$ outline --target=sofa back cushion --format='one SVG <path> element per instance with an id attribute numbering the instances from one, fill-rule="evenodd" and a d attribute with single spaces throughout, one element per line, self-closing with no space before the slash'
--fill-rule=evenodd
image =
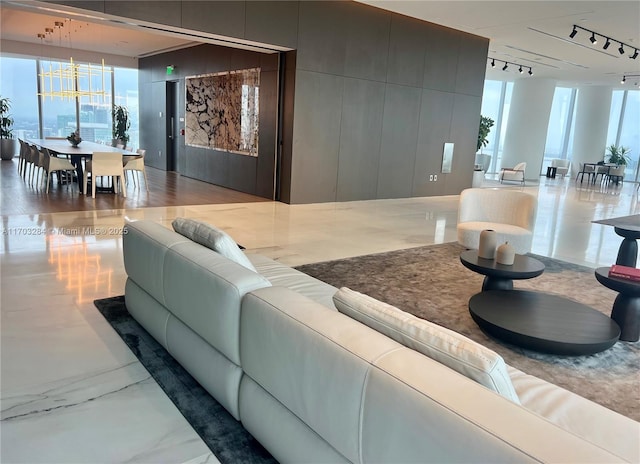
<path id="1" fill-rule="evenodd" d="M 514 402 L 519 404 L 519 399 L 508 374 L 506 365 L 502 357 L 493 351 L 453 331 L 414 316 L 390 305 L 358 292 L 343 287 L 334 296 L 334 303 L 339 311 L 386 335 L 400 343 L 425 355 L 470 378 Z"/>
<path id="2" fill-rule="evenodd" d="M 172 223 L 173 229 L 178 233 L 197 243 L 213 250 L 231 260 L 257 273 L 255 268 L 251 262 L 242 251 L 232 237 L 222 230 L 210 224 L 195 220 L 186 218 L 176 218 Z"/>

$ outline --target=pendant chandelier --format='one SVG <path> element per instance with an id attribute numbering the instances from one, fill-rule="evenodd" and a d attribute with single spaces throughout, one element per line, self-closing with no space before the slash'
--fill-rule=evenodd
<path id="1" fill-rule="evenodd" d="M 111 79 L 110 75 L 112 71 L 109 67 L 105 67 L 103 58 L 100 65 L 95 65 L 88 63 L 76 63 L 71 56 L 68 63 L 62 62 L 55 63 L 49 60 L 47 70 L 41 62 L 39 75 L 40 83 L 40 91 L 38 95 L 44 97 L 74 100 L 78 99 L 84 103 L 97 104 L 111 104 L 111 94 L 105 89 L 110 88 Z M 61 21 L 56 21 L 55 26 L 59 32 L 59 42 L 62 46 L 62 29 L 65 24 Z M 53 34 L 53 28 L 45 28 L 45 34 L 38 34 L 42 44 L 47 34 Z M 69 48 L 71 51 L 71 34 L 69 30 Z"/>

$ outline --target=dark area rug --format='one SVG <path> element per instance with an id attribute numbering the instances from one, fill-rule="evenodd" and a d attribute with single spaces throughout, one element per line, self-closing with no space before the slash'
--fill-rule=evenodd
<path id="1" fill-rule="evenodd" d="M 95 305 L 163 390 L 221 463 L 273 463 L 277 462 L 231 415 L 198 384 L 151 335 L 131 317 L 125 306 L 124 296 L 93 301 Z"/>
<path id="2" fill-rule="evenodd" d="M 455 242 L 300 266 L 296 268 L 336 287 L 347 287 L 386 302 L 415 315 L 458 332 L 498 352 L 508 364 L 522 371 L 553 383 L 640 422 L 640 342 L 617 342 L 610 350 L 587 356 L 561 356 L 538 353 L 499 341 L 485 334 L 472 319 L 468 310 L 469 298 L 480 291 L 484 277 L 465 268 L 458 257 L 464 248 Z M 514 288 L 532 290 L 561 295 L 587 305 L 609 316 L 616 293 L 602 286 L 596 281 L 593 269 L 531 254 L 546 265 L 543 275 L 533 279 L 514 281 Z"/>

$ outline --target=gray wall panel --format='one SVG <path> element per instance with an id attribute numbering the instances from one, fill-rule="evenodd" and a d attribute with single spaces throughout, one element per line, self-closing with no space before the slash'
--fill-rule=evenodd
<path id="1" fill-rule="evenodd" d="M 471 35 L 467 35 L 465 42 L 465 46 L 460 48 L 458 60 L 455 89 L 456 93 L 478 96 L 483 96 L 484 78 L 486 72 L 486 68 L 488 51 L 488 43 L 485 38 Z M 482 75 L 482 79 L 478 78 Z"/>
<path id="2" fill-rule="evenodd" d="M 410 197 L 412 193 L 412 185 L 415 166 L 420 114 L 421 90 L 414 87 L 400 86 L 388 84 L 386 88 L 381 144 L 377 194 L 377 198 L 395 198 Z"/>
<path id="3" fill-rule="evenodd" d="M 440 188 L 444 180 L 441 175 L 442 155 L 444 143 L 449 141 L 451 121 L 453 112 L 454 95 L 450 93 L 424 89 L 422 93 L 422 98 L 415 170 L 413 182 L 413 196 L 420 196 L 434 195 Z M 438 181 L 430 182 L 428 180 L 431 174 L 438 175 Z"/>
<path id="4" fill-rule="evenodd" d="M 246 3 L 246 28 L 245 39 L 249 40 L 292 48 L 296 48 L 298 39 L 298 10 L 299 6 L 298 2 L 292 1 L 251 1 Z"/>
<path id="5" fill-rule="evenodd" d="M 163 2 L 144 0 L 129 1 L 117 0 L 104 1 L 105 9 L 105 13 L 128 18 L 132 18 L 167 25 L 181 27 L 181 1 L 161 1 Z"/>
<path id="6" fill-rule="evenodd" d="M 254 194 L 256 187 L 256 180 L 257 158 L 244 155 L 238 155 L 234 156 L 228 156 L 228 171 L 229 175 L 228 186 L 232 189 L 247 193 Z"/>
<path id="7" fill-rule="evenodd" d="M 259 121 L 260 133 L 259 143 L 262 148 L 272 147 L 272 150 L 260 149 L 260 155 L 256 160 L 256 165 L 254 169 L 256 173 L 255 184 L 253 188 L 254 194 L 268 198 L 273 198 L 275 159 L 276 154 L 277 116 L 274 110 L 266 112 L 261 112 Z M 277 70 L 272 71 L 261 71 L 261 90 L 260 94 L 261 104 L 265 104 L 267 108 L 277 108 Z"/>
<path id="8" fill-rule="evenodd" d="M 292 148 L 294 155 L 292 159 L 291 203 L 301 203 L 335 201 L 338 172 L 338 162 L 344 78 L 337 76 L 298 70 L 296 74 L 296 86 L 293 141 Z"/>
<path id="9" fill-rule="evenodd" d="M 349 27 L 347 2 L 323 2 L 305 1 L 300 3 L 297 63 L 297 70 L 303 70 L 321 72 L 338 75 L 344 75 L 347 37 Z"/>
<path id="10" fill-rule="evenodd" d="M 140 112 L 141 115 L 140 126 L 145 128 L 140 131 L 141 137 L 140 141 L 141 147 L 147 150 L 145 157 L 145 164 L 161 169 L 166 169 L 166 136 L 165 131 L 166 117 L 165 113 L 166 107 L 166 86 L 165 82 L 156 82 L 149 84 L 144 84 L 144 94 L 150 97 L 150 106 L 148 111 Z M 161 111 L 162 117 L 159 116 Z"/>
<path id="11" fill-rule="evenodd" d="M 424 79 L 424 72 L 426 48 L 426 34 L 423 22 L 400 15 L 393 15 L 391 23 L 387 77 L 387 82 L 397 84 L 421 87 Z"/>
<path id="12" fill-rule="evenodd" d="M 385 83 L 346 78 L 344 84 L 344 88 L 340 134 L 340 149 L 337 193 L 336 197 L 337 201 L 346 201 L 376 198 L 378 179 L 378 171 L 380 152 L 380 142 L 384 105 Z"/>
<path id="13" fill-rule="evenodd" d="M 182 27 L 189 29 L 208 32 L 231 37 L 239 38 L 243 38 L 245 34 L 245 3 L 237 1 L 217 1 L 213 2 L 193 1 L 182 1 Z"/>
<path id="14" fill-rule="evenodd" d="M 446 183 L 443 194 L 456 194 L 471 184 L 475 160 L 476 146 L 477 141 L 465 136 L 465 130 L 469 127 L 478 127 L 481 107 L 482 98 L 478 96 L 461 95 L 457 94 L 454 98 L 452 119 L 451 126 L 450 141 L 455 143 L 452 169 L 452 173 L 447 175 L 445 179 Z"/>
<path id="15" fill-rule="evenodd" d="M 435 25 L 426 31 L 426 43 L 428 44 L 425 54 L 424 63 L 425 61 L 423 87 L 429 89 L 451 92 L 455 91 L 455 86 L 458 62 L 458 56 L 460 48 L 460 32 Z"/>
<path id="16" fill-rule="evenodd" d="M 382 10 L 353 3 L 347 3 L 347 18 L 349 24 L 347 31 L 344 71 L 345 76 L 350 77 L 375 80 L 384 82 L 387 75 L 387 64 L 391 19 L 389 14 Z"/>

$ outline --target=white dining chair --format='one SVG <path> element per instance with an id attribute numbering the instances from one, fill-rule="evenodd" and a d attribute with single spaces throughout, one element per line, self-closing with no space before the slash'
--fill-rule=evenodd
<path id="1" fill-rule="evenodd" d="M 124 156 L 124 162 L 125 180 L 127 180 L 127 172 L 131 172 L 134 184 L 134 188 L 140 185 L 139 173 L 142 172 L 144 178 L 145 186 L 148 193 L 149 190 L 148 183 L 145 169 L 144 158 L 147 150 L 141 149 L 136 150 L 137 156 Z M 137 183 L 135 182 L 137 177 Z"/>
<path id="2" fill-rule="evenodd" d="M 69 174 L 69 178 L 67 184 L 67 188 L 72 184 L 73 174 L 76 169 L 69 160 L 52 156 L 47 148 L 43 148 L 42 150 L 44 162 L 43 163 L 43 170 L 46 177 L 46 186 L 45 193 L 49 192 L 50 179 L 53 172 L 64 172 Z M 45 178 L 43 176 L 42 182 L 44 183 Z"/>
<path id="3" fill-rule="evenodd" d="M 92 180 L 92 198 L 95 198 L 96 188 L 96 178 L 100 176 L 108 176 L 114 178 L 113 184 L 115 193 L 118 193 L 118 185 L 126 198 L 126 190 L 124 187 L 124 181 L 123 158 L 122 153 L 112 152 L 93 152 L 91 162 L 87 164 L 83 176 L 83 193 L 87 194 L 88 175 L 91 174 Z"/>

